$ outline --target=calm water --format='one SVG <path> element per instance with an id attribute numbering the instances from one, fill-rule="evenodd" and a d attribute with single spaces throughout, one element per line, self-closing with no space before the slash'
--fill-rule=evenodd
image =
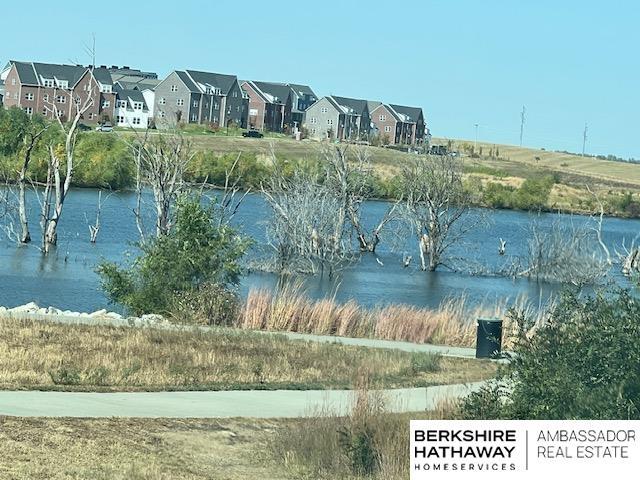
<path id="1" fill-rule="evenodd" d="M 18 247 L 2 234 L 0 241 L 0 305 L 13 306 L 33 301 L 42 306 L 52 305 L 64 309 L 91 310 L 105 307 L 108 303 L 100 289 L 98 276 L 94 273 L 95 265 L 102 259 L 121 261 L 137 253 L 133 243 L 138 239 L 132 209 L 135 198 L 132 193 L 114 194 L 104 201 L 101 219 L 102 227 L 96 244 L 90 244 L 87 220 L 94 221 L 97 196 L 96 190 L 76 189 L 68 197 L 59 229 L 59 245 L 55 254 L 45 259 L 35 246 Z M 532 281 L 484 276 L 474 276 L 444 271 L 432 273 L 419 271 L 417 263 L 418 256 L 413 238 L 404 242 L 394 238 L 384 238 L 377 254 L 383 266 L 371 255 L 366 255 L 356 264 L 344 271 L 336 281 L 310 277 L 307 282 L 309 294 L 316 297 L 335 294 L 337 299 L 342 301 L 353 298 L 366 306 L 394 302 L 434 307 L 447 297 L 465 295 L 472 301 L 488 301 L 505 298 L 514 300 L 518 295 L 526 295 L 535 302 L 542 301 L 559 289 L 558 285 L 539 285 Z M 465 244 L 455 249 L 454 255 L 497 265 L 506 259 L 497 255 L 498 237 L 507 240 L 508 255 L 521 255 L 526 251 L 528 226 L 535 216 L 527 213 L 508 211 L 486 212 L 487 220 L 482 228 L 466 238 Z M 235 221 L 242 230 L 262 244 L 265 238 L 265 220 L 269 213 L 259 194 L 247 197 Z M 605 242 L 612 246 L 620 246 L 625 238 L 628 244 L 640 231 L 640 220 L 605 219 L 603 230 Z M 251 273 L 243 278 L 241 290 L 244 294 L 252 286 L 272 287 L 277 279 L 273 274 Z M 364 209 L 365 220 L 373 224 L 386 210 L 385 202 L 369 202 Z M 37 221 L 37 202 L 31 200 L 31 224 L 34 243 L 39 243 L 40 230 Z M 403 268 L 401 260 L 404 252 L 413 255 L 414 260 L 410 268 Z M 539 220 L 548 226 L 559 216 L 546 213 Z M 561 216 L 562 221 L 585 222 L 584 218 Z M 260 255 L 260 247 L 255 247 L 251 255 Z M 618 275 L 617 281 L 624 282 Z"/>

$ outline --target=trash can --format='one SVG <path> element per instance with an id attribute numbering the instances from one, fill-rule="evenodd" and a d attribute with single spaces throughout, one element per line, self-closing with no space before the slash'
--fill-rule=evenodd
<path id="1" fill-rule="evenodd" d="M 493 358 L 498 357 L 501 351 L 502 331 L 502 320 L 497 318 L 477 318 L 476 358 Z"/>

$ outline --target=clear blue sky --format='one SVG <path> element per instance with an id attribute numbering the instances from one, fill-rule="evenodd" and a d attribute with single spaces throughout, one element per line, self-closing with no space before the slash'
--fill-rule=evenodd
<path id="1" fill-rule="evenodd" d="M 172 70 L 188 68 L 238 74 L 239 78 L 307 83 L 320 95 L 332 94 L 423 106 L 434 136 L 474 139 L 476 122 L 481 140 L 515 144 L 519 143 L 520 109 L 526 104 L 525 145 L 581 152 L 584 123 L 588 123 L 587 152 L 640 157 L 639 115 L 640 101 L 640 8 L 635 1 L 552 0 L 510 1 L 487 0 L 357 1 L 254 1 L 234 2 L 182 0 L 175 2 L 110 1 L 96 2 L 69 0 L 61 2 L 39 1 L 3 5 L 1 62 L 11 59 L 57 62 L 90 61 L 82 48 L 94 32 L 97 39 L 97 63 L 127 65 L 166 74 Z"/>

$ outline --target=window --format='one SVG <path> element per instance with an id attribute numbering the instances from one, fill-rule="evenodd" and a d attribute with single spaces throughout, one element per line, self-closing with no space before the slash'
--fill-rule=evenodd
<path id="1" fill-rule="evenodd" d="M 241 111 L 241 107 L 239 106 L 237 106 L 236 109 L 237 112 L 240 112 Z"/>
<path id="2" fill-rule="evenodd" d="M 140 125 L 141 123 L 141 119 L 138 117 L 134 117 L 132 120 L 133 125 Z"/>
<path id="3" fill-rule="evenodd" d="M 16 79 L 14 78 L 11 79 L 11 84 L 15 86 L 16 84 Z"/>
<path id="4" fill-rule="evenodd" d="M 92 120 L 94 117 L 95 116 L 93 112 L 89 113 L 89 117 L 88 115 L 89 120 Z"/>
<path id="5" fill-rule="evenodd" d="M 18 92 L 14 92 L 13 97 L 13 98 L 17 100 L 18 98 Z"/>
<path id="6" fill-rule="evenodd" d="M 315 117 L 311 117 L 310 122 L 312 124 L 317 124 L 317 118 Z"/>
<path id="7" fill-rule="evenodd" d="M 385 126 L 384 131 L 388 133 L 391 132 L 391 126 L 387 126 L 389 125 Z"/>
<path id="8" fill-rule="evenodd" d="M 31 107 L 25 107 L 25 109 L 24 109 L 27 114 L 30 115 L 33 113 L 33 108 Z"/>
<path id="9" fill-rule="evenodd" d="M 311 133 L 314 134 L 316 133 L 316 129 L 311 129 Z"/>
<path id="10" fill-rule="evenodd" d="M 379 115 L 379 120 L 382 121 L 386 121 L 386 115 L 382 114 Z"/>
<path id="11" fill-rule="evenodd" d="M 118 100 L 117 103 L 117 107 L 122 108 L 126 108 L 127 104 L 128 103 L 124 100 Z"/>
<path id="12" fill-rule="evenodd" d="M 197 120 L 197 116 L 194 112 L 194 114 L 192 114 L 191 119 L 192 122 L 196 122 Z"/>
<path id="13" fill-rule="evenodd" d="M 125 117 L 123 116 L 117 116 L 117 123 L 121 124 L 125 123 Z"/>
<path id="14" fill-rule="evenodd" d="M 159 100 L 159 104 L 161 105 L 165 105 L 166 103 L 166 99 L 163 97 L 162 96 Z"/>
<path id="15" fill-rule="evenodd" d="M 218 103 L 216 102 L 214 102 L 213 107 L 214 110 L 217 110 L 219 107 Z"/>
<path id="16" fill-rule="evenodd" d="M 235 98 L 239 97 L 238 96 L 238 93 L 236 89 L 235 91 L 234 91 L 232 96 Z"/>
<path id="17" fill-rule="evenodd" d="M 66 80 L 57 80 L 57 85 L 58 83 L 59 88 L 66 89 L 68 89 L 68 81 Z"/>
<path id="18" fill-rule="evenodd" d="M 328 125 L 333 125 L 333 119 L 328 119 L 327 122 Z"/>
<path id="19" fill-rule="evenodd" d="M 199 105 L 199 104 L 198 100 L 194 100 L 193 103 L 193 107 L 198 107 Z"/>
<path id="20" fill-rule="evenodd" d="M 43 108 L 42 113 L 42 115 L 46 117 L 48 114 L 48 110 L 45 106 L 45 108 Z"/>
<path id="21" fill-rule="evenodd" d="M 104 100 L 102 103 L 102 108 L 109 108 L 110 106 L 110 101 L 108 100 Z"/>
<path id="22" fill-rule="evenodd" d="M 25 99 L 29 101 L 33 101 L 34 97 L 33 93 L 26 93 L 25 95 Z"/>
<path id="23" fill-rule="evenodd" d="M 63 95 L 58 95 L 56 98 L 56 102 L 59 103 L 66 103 L 66 97 Z"/>
<path id="24" fill-rule="evenodd" d="M 43 79 L 43 83 L 44 87 L 49 88 L 53 88 L 54 86 L 54 81 L 51 79 Z"/>
<path id="25" fill-rule="evenodd" d="M 184 99 L 177 99 L 177 106 L 183 106 L 184 104 Z"/>
<path id="26" fill-rule="evenodd" d="M 322 107 L 321 109 L 321 113 L 328 113 L 328 108 L 326 107 Z"/>
<path id="27" fill-rule="evenodd" d="M 178 90 L 178 89 L 177 85 L 172 85 L 171 88 L 171 92 L 177 92 Z"/>
<path id="28" fill-rule="evenodd" d="M 112 93 L 112 86 L 110 85 L 103 85 L 102 88 L 102 92 L 105 93 Z"/>
<path id="29" fill-rule="evenodd" d="M 134 110 L 142 110 L 143 108 L 143 103 L 141 102 L 134 102 L 133 105 Z"/>
<path id="30" fill-rule="evenodd" d="M 43 100 L 44 102 L 48 102 L 49 100 L 49 96 L 48 94 L 44 94 L 43 96 Z"/>
<path id="31" fill-rule="evenodd" d="M 164 111 L 161 111 L 159 112 L 160 118 L 165 118 L 165 114 L 166 115 Z"/>
<path id="32" fill-rule="evenodd" d="M 80 97 L 76 97 L 75 100 L 75 105 L 79 106 L 81 105 L 81 101 Z"/>

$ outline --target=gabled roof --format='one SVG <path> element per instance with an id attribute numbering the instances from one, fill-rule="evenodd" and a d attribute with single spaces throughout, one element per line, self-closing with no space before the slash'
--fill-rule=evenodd
<path id="1" fill-rule="evenodd" d="M 156 86 L 161 82 L 157 79 L 143 78 L 135 76 L 131 76 L 115 74 L 111 74 L 115 84 L 119 84 L 123 89 L 135 89 L 143 91 L 148 89 L 151 90 L 155 90 Z"/>
<path id="2" fill-rule="evenodd" d="M 380 102 L 375 101 L 373 102 L 369 102 L 369 111 L 372 117 L 372 120 L 375 120 L 373 113 L 379 109 L 384 108 L 384 110 L 388 112 L 393 117 L 395 121 L 400 122 L 404 121 L 402 117 L 392 108 L 388 105 Z M 372 109 L 370 104 L 375 104 L 376 106 Z"/>
<path id="3" fill-rule="evenodd" d="M 184 71 L 175 71 L 174 73 L 178 76 L 180 80 L 184 83 L 189 90 L 194 93 L 201 93 L 199 89 L 195 83 L 191 80 L 188 74 Z"/>
<path id="4" fill-rule="evenodd" d="M 412 107 L 390 104 L 389 106 L 399 115 L 403 122 L 410 123 L 416 123 L 422 113 L 422 109 L 418 107 Z"/>
<path id="5" fill-rule="evenodd" d="M 382 105 L 382 102 L 376 101 L 372 101 L 368 100 L 367 103 L 369 112 L 372 113 L 374 110 Z"/>
<path id="6" fill-rule="evenodd" d="M 140 90 L 134 89 L 124 89 L 117 87 L 116 90 L 118 100 L 127 100 L 131 104 L 134 102 L 139 102 L 143 104 L 143 110 L 149 110 L 145 100 L 144 96 Z M 134 105 L 130 105 L 131 107 Z"/>
<path id="7" fill-rule="evenodd" d="M 8 65 L 15 65 L 17 73 L 22 83 L 26 85 L 42 86 L 42 79 L 55 79 L 65 81 L 72 87 L 92 68 L 79 65 L 51 64 L 47 63 L 31 62 L 10 61 Z M 93 73 L 96 80 L 104 85 L 112 85 L 113 83 L 109 71 L 105 68 L 93 68 Z"/>
<path id="8" fill-rule="evenodd" d="M 315 98 L 318 98 L 315 93 L 309 86 L 300 84 L 288 83 L 289 87 L 297 93 L 297 94 L 302 96 L 307 95 L 311 96 Z"/>
<path id="9" fill-rule="evenodd" d="M 291 94 L 291 89 L 287 84 L 269 82 L 255 81 L 251 81 L 250 84 L 260 91 L 259 92 L 269 103 L 285 104 L 288 100 Z"/>
<path id="10" fill-rule="evenodd" d="M 362 115 L 367 107 L 367 100 L 355 99 L 346 97 L 330 96 L 331 99 L 339 106 L 343 113 L 352 114 Z"/>
<path id="11" fill-rule="evenodd" d="M 198 88 L 197 92 L 201 93 L 205 93 L 205 87 L 209 86 L 220 89 L 223 95 L 227 95 L 237 80 L 236 75 L 231 75 L 206 72 L 191 70 L 187 70 L 186 73 L 194 85 Z"/>

